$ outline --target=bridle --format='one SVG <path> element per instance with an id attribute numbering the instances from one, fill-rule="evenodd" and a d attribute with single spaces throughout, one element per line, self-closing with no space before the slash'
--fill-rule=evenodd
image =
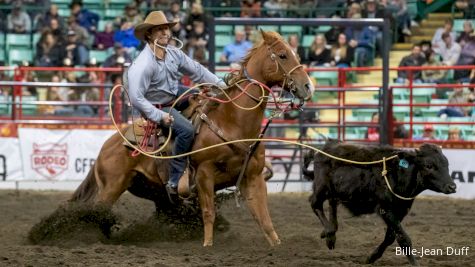
<path id="1" fill-rule="evenodd" d="M 282 89 L 283 91 L 287 85 L 290 93 L 291 92 L 292 93 L 296 91 L 295 85 L 294 84 L 294 80 L 291 76 L 292 73 L 299 68 L 303 68 L 303 64 L 298 64 L 288 71 L 285 68 L 282 64 L 279 58 L 272 49 L 272 47 L 276 45 L 277 43 L 281 42 L 280 40 L 276 40 L 271 44 L 267 46 L 267 49 L 270 54 L 270 59 L 276 63 L 276 69 L 275 73 L 279 73 L 279 68 L 282 69 L 284 78 L 282 85 Z"/>
<path id="2" fill-rule="evenodd" d="M 279 73 L 279 68 L 283 73 L 284 78 L 282 84 L 282 88 L 280 98 L 282 97 L 282 93 L 284 92 L 286 87 L 289 89 L 288 91 L 292 96 L 290 101 L 284 101 L 286 102 L 290 102 L 290 109 L 301 109 L 304 103 L 300 102 L 297 106 L 294 102 L 296 98 L 295 97 L 294 93 L 296 89 L 294 82 L 294 79 L 290 76 L 294 71 L 302 67 L 303 69 L 303 64 L 299 64 L 295 66 L 288 71 L 286 69 L 281 62 L 281 61 L 274 51 L 272 49 L 276 44 L 280 42 L 280 40 L 276 40 L 276 41 L 269 45 L 267 45 L 267 50 L 270 54 L 270 59 L 276 63 L 276 69 L 274 73 Z M 252 83 L 262 84 L 262 83 L 252 78 L 249 74 L 245 65 L 242 65 L 243 71 L 242 72 L 247 80 Z M 250 94 L 244 90 L 238 85 L 237 87 L 245 94 L 255 101 L 259 103 L 260 99 Z M 273 93 L 272 89 L 267 90 L 271 93 Z M 288 109 L 283 110 L 288 112 Z M 284 103 L 281 100 L 280 103 Z"/>

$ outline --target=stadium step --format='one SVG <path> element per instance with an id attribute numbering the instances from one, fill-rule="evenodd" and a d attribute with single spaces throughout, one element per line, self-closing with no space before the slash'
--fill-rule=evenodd
<path id="1" fill-rule="evenodd" d="M 411 50 L 412 46 L 412 43 L 397 43 L 393 45 L 392 50 L 395 51 L 406 51 L 406 52 Z"/>
<path id="2" fill-rule="evenodd" d="M 422 19 L 421 25 L 420 23 L 421 28 L 436 28 L 443 27 L 444 23 L 444 19 L 436 19 L 432 20 L 424 19 L 423 21 Z"/>
<path id="3" fill-rule="evenodd" d="M 427 16 L 428 19 L 431 20 L 443 20 L 448 18 L 452 18 L 452 13 L 429 13 Z M 460 14 L 462 13 L 457 13 Z"/>
<path id="4" fill-rule="evenodd" d="M 420 43 L 420 42 L 425 40 L 430 41 L 432 40 L 433 35 L 415 35 L 410 37 L 410 41 L 412 44 L 416 44 Z"/>

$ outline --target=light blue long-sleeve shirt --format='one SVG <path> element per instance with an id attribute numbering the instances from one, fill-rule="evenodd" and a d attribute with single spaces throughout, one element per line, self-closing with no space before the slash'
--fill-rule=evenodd
<path id="1" fill-rule="evenodd" d="M 159 123 L 165 113 L 154 106 L 153 104 L 167 104 L 174 100 L 177 96 L 179 81 L 183 74 L 188 74 L 193 82 L 204 82 L 217 84 L 220 79 L 203 66 L 190 58 L 180 50 L 174 47 L 167 46 L 165 60 L 161 60 L 156 57 L 149 45 L 145 45 L 145 47 L 131 65 L 127 71 L 128 88 L 131 104 L 141 112 L 147 118 L 155 122 Z"/>

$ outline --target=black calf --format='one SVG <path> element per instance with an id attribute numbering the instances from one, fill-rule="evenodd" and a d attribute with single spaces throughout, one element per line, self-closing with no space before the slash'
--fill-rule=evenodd
<path id="1" fill-rule="evenodd" d="M 321 237 L 326 239 L 326 243 L 329 249 L 334 249 L 336 240 L 335 234 L 338 229 L 337 216 L 337 206 L 340 202 L 355 215 L 367 214 L 376 212 L 388 226 L 384 240 L 369 257 L 367 262 L 372 263 L 381 257 L 387 247 L 396 240 L 401 247 L 411 249 L 411 240 L 402 227 L 401 222 L 408 213 L 414 200 L 403 200 L 391 193 L 382 175 L 383 164 L 367 165 L 358 165 L 332 159 L 320 153 L 309 152 L 305 157 L 303 173 L 306 177 L 313 180 L 313 193 L 310 198 L 312 209 L 324 227 Z M 456 186 L 449 175 L 447 160 L 438 146 L 431 144 L 424 144 L 418 149 L 411 151 L 398 149 L 388 146 L 358 146 L 330 141 L 325 144 L 322 150 L 334 156 L 357 161 L 374 161 L 397 154 L 398 158 L 386 161 L 387 177 L 390 185 L 396 194 L 406 197 L 414 197 L 426 189 L 447 194 L 455 193 Z M 326 199 L 330 202 L 329 221 L 323 210 L 323 204 Z M 413 265 L 418 265 L 414 255 L 408 255 L 409 262 Z M 312 161 L 314 162 L 314 172 L 308 171 L 307 168 Z"/>

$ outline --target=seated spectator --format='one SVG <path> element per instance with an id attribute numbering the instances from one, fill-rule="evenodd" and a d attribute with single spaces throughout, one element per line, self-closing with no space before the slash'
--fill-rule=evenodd
<path id="1" fill-rule="evenodd" d="M 22 10 L 22 2 L 20 1 L 16 1 L 11 5 L 13 5 L 11 15 L 10 13 L 7 17 L 7 28 L 9 32 L 14 33 L 27 33 L 31 32 L 31 20 L 29 16 L 26 12 Z"/>
<path id="2" fill-rule="evenodd" d="M 449 33 L 443 33 L 442 36 L 442 41 L 438 43 L 436 47 L 435 46 L 434 51 L 442 57 L 442 62 L 444 65 L 451 66 L 455 65 L 459 59 L 461 52 L 461 48 L 459 44 L 457 44 Z"/>
<path id="3" fill-rule="evenodd" d="M 424 127 L 422 136 L 415 137 L 412 139 L 416 140 L 429 141 L 437 140 L 436 136 L 435 138 L 435 133 L 434 128 L 432 124 L 425 124 Z"/>
<path id="4" fill-rule="evenodd" d="M 378 18 L 385 19 L 390 21 L 391 25 L 395 25 L 394 24 L 393 18 L 389 10 L 387 10 L 382 6 L 378 4 L 376 0 L 366 0 L 365 4 L 362 10 L 362 18 Z M 382 55 L 382 48 L 383 40 L 382 31 L 379 27 L 369 26 L 375 33 L 376 46 L 376 50 L 379 55 Z"/>
<path id="5" fill-rule="evenodd" d="M 311 45 L 308 53 L 308 57 L 306 61 L 308 65 L 313 66 L 330 66 L 331 58 L 331 50 L 327 48 L 327 43 L 326 39 L 323 34 L 320 34 L 316 35 L 314 40 Z"/>
<path id="6" fill-rule="evenodd" d="M 463 138 L 461 136 L 461 130 L 457 127 L 450 127 L 448 131 L 448 136 L 447 141 L 463 141 Z"/>
<path id="7" fill-rule="evenodd" d="M 433 52 L 432 45 L 431 41 L 425 40 L 424 40 L 420 42 L 421 51 L 424 55 L 426 58 Z"/>
<path id="8" fill-rule="evenodd" d="M 205 13 L 202 5 L 196 2 L 192 4 L 190 12 L 186 18 L 185 23 L 185 29 L 187 33 L 191 32 L 194 26 L 194 21 L 199 21 L 203 22 L 207 26 L 208 19 Z"/>
<path id="9" fill-rule="evenodd" d="M 463 47 L 466 43 L 471 41 L 473 37 L 474 33 L 474 31 L 472 23 L 470 20 L 466 20 L 463 24 L 463 30 L 458 37 L 457 36 L 456 42 L 460 44 L 461 47 Z"/>
<path id="10" fill-rule="evenodd" d="M 394 126 L 393 133 L 393 137 L 396 138 L 401 139 L 405 139 L 409 137 L 408 131 L 406 129 L 403 124 L 401 124 L 397 123 L 397 120 L 394 116 L 393 118 Z"/>
<path id="11" fill-rule="evenodd" d="M 261 1 L 257 0 L 242 0 L 241 3 L 241 17 L 248 17 L 252 18 L 261 17 Z"/>
<path id="12" fill-rule="evenodd" d="M 88 60 L 89 56 L 89 52 L 85 45 L 78 40 L 75 32 L 71 30 L 68 33 L 66 48 L 66 58 L 70 59 L 71 61 L 72 66 L 81 66 L 85 65 Z"/>
<path id="13" fill-rule="evenodd" d="M 377 35 L 376 29 L 368 27 L 364 27 L 356 41 L 356 46 L 355 53 L 357 65 L 359 67 L 368 66 L 374 58 L 373 54 L 375 53 L 376 47 L 376 33 Z"/>
<path id="14" fill-rule="evenodd" d="M 289 17 L 303 18 L 307 18 L 311 16 L 312 15 L 312 11 L 315 10 L 318 4 L 318 1 L 312 0 L 296 0 L 292 1 L 289 1 L 288 9 L 292 11 Z"/>
<path id="15" fill-rule="evenodd" d="M 470 107 L 454 106 L 446 106 L 448 107 L 442 109 L 438 112 L 438 116 L 444 119 L 448 117 L 463 117 L 468 115 L 470 111 Z M 464 93 L 464 91 L 463 87 L 456 87 L 458 88 L 454 88 L 454 92 L 449 96 L 448 104 L 468 104 L 469 102 L 469 95 Z"/>
<path id="16" fill-rule="evenodd" d="M 63 43 L 56 41 L 58 37 L 54 36 L 50 30 L 46 30 L 48 31 L 43 32 L 38 43 L 36 45 L 35 66 L 48 67 L 61 66 L 62 62 L 65 55 L 65 47 Z"/>
<path id="17" fill-rule="evenodd" d="M 453 20 L 451 19 L 446 19 L 445 22 L 444 27 L 440 28 L 437 29 L 432 39 L 432 48 L 435 49 L 442 43 L 443 43 L 442 35 L 445 33 L 450 34 L 450 35 L 452 38 L 452 40 L 456 40 L 456 35 L 454 31 L 453 30 Z"/>
<path id="18" fill-rule="evenodd" d="M 71 16 L 75 17 L 79 25 L 84 28 L 90 33 L 96 31 L 98 22 L 100 19 L 99 15 L 84 8 L 83 9 L 83 5 L 82 0 L 73 0 L 71 4 L 70 5 L 71 12 Z"/>
<path id="19" fill-rule="evenodd" d="M 386 8 L 391 11 L 393 15 L 396 19 L 398 25 L 397 26 L 398 31 L 405 35 L 411 36 L 410 35 L 412 34 L 410 30 L 411 23 L 411 19 L 408 11 L 407 4 L 406 0 L 389 0 Z"/>
<path id="20" fill-rule="evenodd" d="M 77 20 L 75 16 L 70 16 L 68 19 L 68 27 L 66 32 L 66 36 L 69 31 L 74 31 L 76 35 L 77 41 L 87 46 L 88 47 L 90 47 L 90 36 L 88 32 L 85 28 L 78 24 Z"/>
<path id="21" fill-rule="evenodd" d="M 354 55 L 354 48 L 349 45 L 347 41 L 346 35 L 344 33 L 340 33 L 338 37 L 338 42 L 334 45 L 333 46 L 331 52 L 331 66 L 344 67 L 350 67 L 353 61 Z"/>
<path id="22" fill-rule="evenodd" d="M 470 19 L 473 13 L 473 9 L 475 8 L 475 1 L 473 0 L 456 0 L 455 3 L 456 8 L 459 10 L 463 12 L 465 20 L 466 19 Z"/>
<path id="23" fill-rule="evenodd" d="M 115 43 L 114 46 L 114 53 L 107 58 L 103 63 L 103 67 L 119 67 L 123 65 L 125 63 L 130 63 L 132 62 L 132 58 L 130 56 L 123 47 L 121 43 Z"/>
<path id="24" fill-rule="evenodd" d="M 22 86 L 21 90 L 23 96 L 31 96 L 38 97 L 38 91 L 36 87 L 32 86 Z M 25 70 L 24 73 L 24 75 L 21 81 L 22 82 L 38 82 L 38 80 L 37 76 L 35 72 L 30 70 Z M 28 67 L 29 63 L 28 62 L 24 62 L 23 65 L 24 66 Z"/>
<path id="25" fill-rule="evenodd" d="M 208 43 L 209 37 L 208 33 L 206 31 L 204 22 L 200 21 L 196 21 L 192 31 L 188 32 L 187 39 L 192 38 L 196 39 L 199 43 L 200 46 L 206 47 Z M 180 24 L 178 22 L 175 26 Z M 177 34 L 181 34 L 181 32 L 179 33 L 175 33 Z M 180 37 L 179 35 L 175 37 Z"/>
<path id="26" fill-rule="evenodd" d="M 285 17 L 285 9 L 287 8 L 287 4 L 282 1 L 272 0 L 268 0 L 264 2 L 263 6 L 265 9 L 265 16 L 267 17 L 274 18 Z"/>
<path id="27" fill-rule="evenodd" d="M 371 141 L 375 141 L 379 140 L 379 127 L 378 127 L 370 126 L 372 127 L 368 127 L 367 134 L 366 132 L 365 138 Z M 378 124 L 379 122 L 379 114 L 378 112 L 374 112 L 372 115 L 371 122 L 375 124 Z"/>
<path id="28" fill-rule="evenodd" d="M 421 51 L 420 46 L 416 44 L 414 44 L 410 55 L 404 57 L 401 61 L 399 65 L 399 67 L 421 66 L 425 63 L 425 59 L 422 54 Z M 399 70 L 398 73 L 398 77 L 396 81 L 398 83 L 405 83 L 409 81 L 411 73 L 412 72 L 412 80 L 415 82 L 421 82 L 422 74 L 421 76 L 421 71 L 408 71 Z"/>
<path id="29" fill-rule="evenodd" d="M 206 56 L 208 41 L 209 37 L 205 30 L 204 23 L 196 20 L 195 25 L 196 25 L 193 29 L 188 35 L 188 41 L 184 48 L 185 52 L 189 57 L 194 59 L 203 65 L 207 65 L 208 63 Z"/>
<path id="30" fill-rule="evenodd" d="M 235 32 L 235 41 L 225 46 L 222 54 L 220 60 L 220 62 L 229 64 L 233 63 L 237 63 L 241 61 L 247 53 L 252 47 L 252 43 L 246 40 L 245 39 L 245 33 L 241 30 L 237 29 Z"/>
<path id="31" fill-rule="evenodd" d="M 187 33 L 183 26 L 183 25 L 180 21 L 176 21 L 178 22 L 172 26 L 170 30 L 171 32 L 172 37 L 176 38 L 183 41 L 187 41 L 186 40 Z M 203 29 L 203 33 L 205 31 L 205 27 L 204 22 L 198 21 L 197 21 L 194 23 L 195 27 L 193 27 L 192 32 L 197 30 L 198 28 L 199 30 Z"/>
<path id="32" fill-rule="evenodd" d="M 461 49 L 460 56 L 458 59 L 457 63 L 455 65 L 461 66 L 470 65 L 474 65 L 475 63 L 475 35 L 469 35 L 462 41 L 463 45 Z M 454 79 L 461 82 L 467 82 L 471 79 L 469 78 L 471 69 L 457 69 L 455 70 L 454 71 Z"/>
<path id="33" fill-rule="evenodd" d="M 178 1 L 172 1 L 170 5 L 170 8 L 165 13 L 166 16 L 168 21 L 172 21 L 175 22 L 179 21 L 182 25 L 185 21 L 186 17 L 186 13 L 182 11 L 181 12 L 180 2 Z"/>
<path id="34" fill-rule="evenodd" d="M 362 16 L 362 11 L 360 3 L 353 2 L 349 6 L 347 14 L 347 18 L 349 18 L 360 19 Z"/>
<path id="35" fill-rule="evenodd" d="M 134 26 L 130 22 L 123 20 L 122 23 L 121 28 L 114 33 L 114 42 L 117 43 L 117 42 L 122 44 L 122 46 L 126 49 L 128 54 L 132 56 L 135 52 L 137 47 L 139 46 L 140 42 L 135 36 L 134 33 Z"/>
<path id="36" fill-rule="evenodd" d="M 191 58 L 195 60 L 201 64 L 206 66 L 208 63 L 206 56 L 206 43 L 207 42 L 202 39 L 195 36 L 190 36 L 187 43 L 184 47 L 184 52 Z"/>
<path id="37" fill-rule="evenodd" d="M 124 18 L 134 26 L 138 24 L 143 22 L 143 18 L 139 11 L 135 2 L 131 2 L 125 7 Z"/>
<path id="38" fill-rule="evenodd" d="M 328 44 L 334 44 L 338 42 L 338 40 L 339 34 L 344 32 L 345 31 L 344 27 L 339 25 L 334 25 L 336 26 L 332 26 L 324 35 L 326 39 Z M 332 18 L 335 19 L 339 19 L 340 17 L 336 15 L 333 15 Z"/>
<path id="39" fill-rule="evenodd" d="M 305 48 L 299 45 L 299 36 L 295 34 L 292 34 L 288 36 L 288 43 L 290 47 L 298 57 L 301 63 L 306 57 L 305 52 Z"/>
<path id="40" fill-rule="evenodd" d="M 49 101 L 67 101 L 69 96 L 69 88 L 55 86 L 51 86 L 47 91 L 46 100 Z M 73 108 L 67 106 L 47 105 L 42 105 L 38 108 L 41 108 L 41 113 L 46 115 L 59 114 L 65 115 L 66 114 L 72 114 Z M 61 79 L 58 74 L 54 74 L 51 78 L 51 83 L 60 83 Z"/>
<path id="41" fill-rule="evenodd" d="M 95 38 L 93 47 L 99 50 L 105 50 L 111 48 L 114 44 L 114 33 L 113 24 L 110 22 L 106 24 L 103 32 L 96 32 L 95 34 Z"/>
<path id="42" fill-rule="evenodd" d="M 41 32 L 43 28 L 48 28 L 50 25 L 52 19 L 56 19 L 58 22 L 60 26 L 58 27 L 63 28 L 64 28 L 64 23 L 63 19 L 58 13 L 58 6 L 54 4 L 50 6 L 50 8 L 43 14 L 39 14 L 35 19 L 36 31 L 37 31 Z"/>
<path id="43" fill-rule="evenodd" d="M 51 18 L 48 26 L 42 29 L 44 30 L 41 31 L 47 30 L 51 30 L 51 31 L 58 41 L 60 40 L 64 40 L 66 35 L 66 28 L 62 26 L 61 25 L 59 21 L 55 18 Z"/>
<path id="44" fill-rule="evenodd" d="M 59 28 L 63 28 L 65 27 L 63 18 L 58 14 L 58 9 L 57 5 L 53 4 L 52 4 L 48 10 L 43 14 L 38 15 L 35 19 L 36 31 L 41 31 L 45 28 L 50 27 L 51 21 L 53 19 L 54 19 L 58 22 L 58 26 Z"/>
<path id="45" fill-rule="evenodd" d="M 442 83 L 446 82 L 445 76 L 446 76 L 447 71 L 442 69 L 426 69 L 422 70 L 422 81 L 426 83 Z M 432 67 L 444 66 L 439 61 L 434 51 L 430 51 L 427 57 L 426 58 L 426 63 L 423 64 L 423 66 Z"/>

